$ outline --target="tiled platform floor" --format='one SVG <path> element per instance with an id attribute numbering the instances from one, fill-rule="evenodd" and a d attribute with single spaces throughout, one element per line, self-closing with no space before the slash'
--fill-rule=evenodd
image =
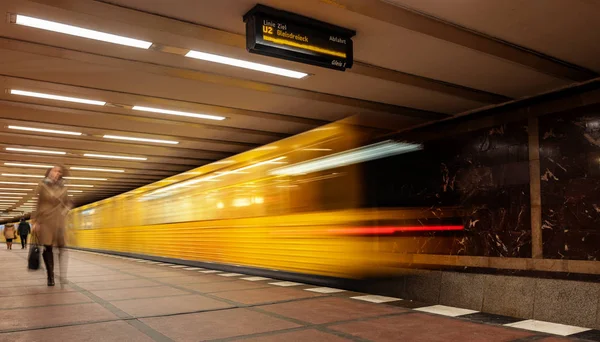
<path id="1" fill-rule="evenodd" d="M 207 273 L 205 269 L 74 251 L 69 251 L 69 284 L 50 288 L 45 285 L 44 271 L 30 272 L 26 270 L 26 252 L 19 249 L 0 251 L 0 341 L 203 341 L 208 340 L 231 341 L 446 341 L 566 341 L 574 339 L 501 325 L 516 323 L 509 320 L 486 320 L 497 324 L 483 323 L 485 314 L 462 311 L 446 307 L 421 308 L 415 303 L 387 297 L 375 296 L 226 272 Z M 585 331 L 580 337 L 594 338 L 594 331 Z"/>

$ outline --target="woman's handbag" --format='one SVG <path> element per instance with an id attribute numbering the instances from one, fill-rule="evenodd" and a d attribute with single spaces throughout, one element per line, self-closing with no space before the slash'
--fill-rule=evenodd
<path id="1" fill-rule="evenodd" d="M 34 270 L 38 270 L 40 267 L 40 258 L 41 250 L 37 237 L 37 233 L 33 233 L 31 237 L 29 252 L 28 259 L 28 269 L 33 271 Z"/>

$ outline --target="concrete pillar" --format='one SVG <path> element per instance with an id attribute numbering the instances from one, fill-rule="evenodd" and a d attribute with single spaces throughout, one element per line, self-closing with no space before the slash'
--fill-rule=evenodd
<path id="1" fill-rule="evenodd" d="M 532 250 L 532 258 L 543 258 L 542 237 L 541 187 L 540 183 L 541 179 L 540 166 L 539 135 L 538 118 L 530 118 L 528 124 L 528 142 L 529 156 L 530 190 L 531 224 Z"/>

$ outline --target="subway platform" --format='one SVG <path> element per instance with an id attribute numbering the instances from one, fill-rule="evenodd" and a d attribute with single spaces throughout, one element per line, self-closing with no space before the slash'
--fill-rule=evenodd
<path id="1" fill-rule="evenodd" d="M 12 251 L 0 250 L 2 270 L 0 281 L 0 341 L 278 341 L 545 341 L 598 340 L 598 331 L 569 326 L 500 317 L 458 308 L 428 305 L 394 298 L 321 287 L 241 274 L 73 250 L 69 251 L 68 284 L 46 287 L 44 270 L 33 272 L 26 271 L 26 251 L 15 245 Z"/>

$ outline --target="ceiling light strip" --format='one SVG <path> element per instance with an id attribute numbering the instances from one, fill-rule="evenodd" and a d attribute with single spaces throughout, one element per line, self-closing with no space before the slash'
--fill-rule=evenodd
<path id="1" fill-rule="evenodd" d="M 107 103 L 103 101 L 92 100 L 65 96 L 50 94 L 34 92 L 21 90 L 11 89 L 10 92 L 12 95 L 16 95 L 32 97 L 46 99 L 61 101 L 78 103 L 94 105 L 103 106 Z"/>
<path id="2" fill-rule="evenodd" d="M 195 113 L 187 112 L 172 110 L 156 108 L 141 106 L 133 106 L 132 110 L 142 111 L 156 113 L 171 115 L 181 116 L 212 120 L 220 121 L 226 119 L 226 117 L 206 114 Z"/>
<path id="3" fill-rule="evenodd" d="M 133 160 L 144 161 L 148 159 L 144 157 L 137 157 L 121 156 L 113 155 L 95 154 L 87 153 L 83 155 L 86 157 L 100 158 L 109 159 L 114 159 Z"/>
<path id="4" fill-rule="evenodd" d="M 126 170 L 114 169 L 99 168 L 87 167 L 70 167 L 71 170 L 88 171 L 103 172 L 120 173 L 124 173 L 125 171 Z"/>
<path id="5" fill-rule="evenodd" d="M 48 169 L 53 167 L 52 165 L 34 164 L 21 163 L 17 163 L 5 162 L 4 165 L 7 166 L 23 167 L 36 168 L 43 168 Z"/>
<path id="6" fill-rule="evenodd" d="M 2 173 L 1 175 L 7 177 L 15 177 L 32 178 L 43 178 L 46 176 L 40 175 L 20 174 L 6 173 Z"/>
<path id="7" fill-rule="evenodd" d="M 66 131 L 49 129 L 35 128 L 31 127 L 17 126 L 9 125 L 8 128 L 10 129 L 28 131 L 47 133 L 59 134 L 70 135 L 80 136 L 83 134 L 79 132 Z"/>
<path id="8" fill-rule="evenodd" d="M 298 79 L 306 77 L 309 74 L 267 65 L 234 58 L 192 50 L 191 50 L 184 56 L 192 58 L 216 63 L 228 65 L 236 67 L 258 71 Z"/>
<path id="9" fill-rule="evenodd" d="M 18 148 L 14 148 L 6 147 L 8 148 L 4 148 L 8 151 L 16 152 L 35 153 L 49 154 L 62 155 L 66 155 L 66 152 L 59 151 L 41 150 L 36 149 Z"/>
<path id="10" fill-rule="evenodd" d="M 150 48 L 152 46 L 152 42 L 145 41 L 126 37 L 107 33 L 83 28 L 41 19 L 31 17 L 18 14 L 16 17 L 16 24 L 50 31 L 91 39 L 116 44 L 139 48 L 146 49 Z"/>
<path id="11" fill-rule="evenodd" d="M 63 177 L 64 179 L 71 180 L 82 180 L 99 181 L 106 181 L 109 179 L 105 178 L 101 178 L 85 177 Z"/>
<path id="12" fill-rule="evenodd" d="M 178 141 L 174 141 L 157 139 L 142 138 L 132 137 L 120 136 L 112 135 L 104 135 L 103 138 L 108 139 L 122 140 L 129 141 L 133 141 L 146 142 L 153 143 L 170 144 L 175 145 L 180 143 Z"/>

